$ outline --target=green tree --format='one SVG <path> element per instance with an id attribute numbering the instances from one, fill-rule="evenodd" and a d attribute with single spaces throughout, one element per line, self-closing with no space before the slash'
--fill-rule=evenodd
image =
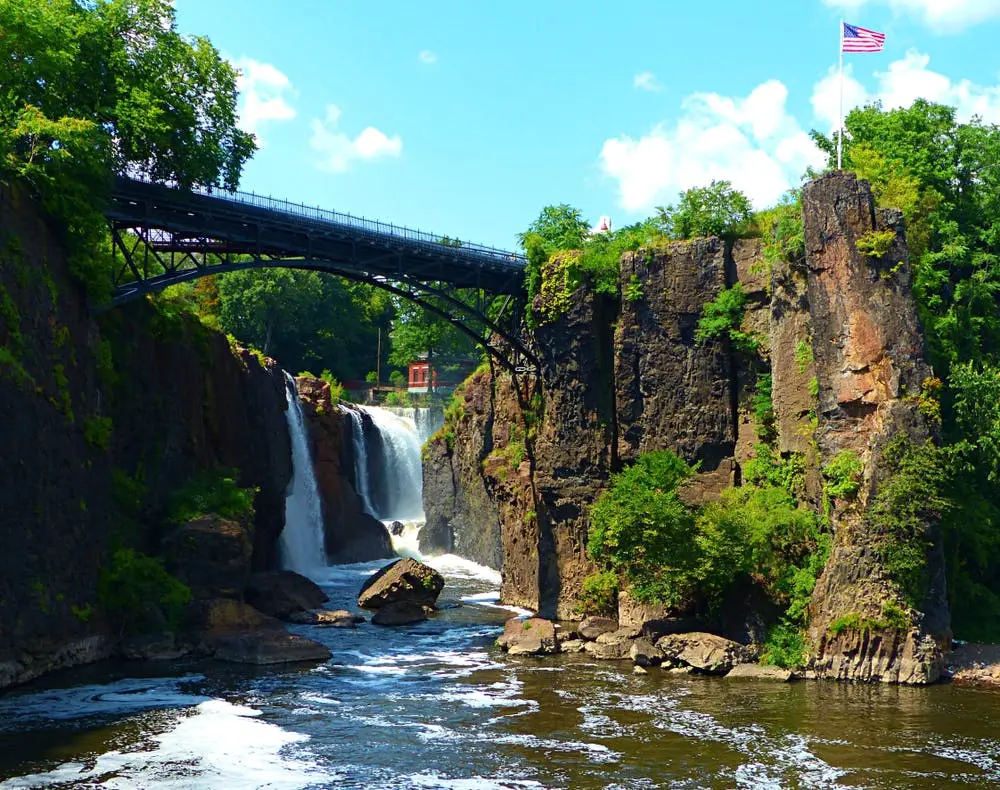
<path id="1" fill-rule="evenodd" d="M 706 187 L 696 187 L 681 193 L 677 206 L 658 207 L 656 220 L 663 232 L 672 238 L 681 239 L 716 236 L 726 238 L 733 238 L 748 227 L 752 217 L 752 207 L 748 198 L 741 192 L 735 189 L 729 181 L 713 181 Z"/>
<path id="2" fill-rule="evenodd" d="M 530 299 L 539 292 L 541 287 L 541 268 L 553 253 L 564 250 L 581 250 L 590 227 L 584 219 L 580 211 L 566 204 L 545 206 L 525 232 L 518 235 L 518 239 L 527 256 L 526 287 Z"/>

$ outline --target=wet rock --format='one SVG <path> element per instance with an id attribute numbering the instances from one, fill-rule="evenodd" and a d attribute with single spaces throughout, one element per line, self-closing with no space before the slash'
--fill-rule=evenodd
<path id="1" fill-rule="evenodd" d="M 632 671 L 634 675 L 644 675 L 648 674 L 647 670 L 642 666 L 636 663 Z"/>
<path id="2" fill-rule="evenodd" d="M 405 525 L 397 520 L 392 522 L 389 528 L 390 534 L 397 537 L 402 535 L 405 529 Z"/>
<path id="3" fill-rule="evenodd" d="M 512 618 L 506 622 L 504 632 L 496 643 L 510 655 L 533 655 L 557 653 L 560 647 L 559 639 L 554 625 L 551 621 L 540 618 L 532 618 L 525 620 L 518 618 Z"/>
<path id="4" fill-rule="evenodd" d="M 174 660 L 182 657 L 191 652 L 191 646 L 180 641 L 175 633 L 168 632 L 134 635 L 124 638 L 118 650 L 124 658 L 131 660 Z"/>
<path id="5" fill-rule="evenodd" d="M 257 573 L 251 576 L 246 589 L 245 600 L 251 606 L 267 615 L 280 618 L 288 618 L 293 614 L 317 608 L 329 599 L 326 595 L 312 580 L 292 571 L 277 570 Z"/>
<path id="6" fill-rule="evenodd" d="M 223 661 L 262 665 L 306 661 L 325 661 L 331 657 L 329 650 L 317 642 L 297 635 L 289 634 L 279 620 L 265 615 L 248 605 L 231 599 L 214 599 L 202 603 L 200 614 L 200 629 L 197 634 L 198 650 Z"/>
<path id="7" fill-rule="evenodd" d="M 365 622 L 365 618 L 360 615 L 353 614 L 345 610 L 319 610 L 321 611 L 297 612 L 286 617 L 287 621 L 298 624 L 334 627 L 354 627 Z"/>
<path id="8" fill-rule="evenodd" d="M 590 616 L 585 618 L 580 622 L 577 630 L 582 637 L 587 640 L 595 640 L 603 634 L 617 631 L 619 627 L 618 621 L 614 619 L 605 617 Z"/>
<path id="9" fill-rule="evenodd" d="M 645 638 L 638 638 L 632 642 L 629 652 L 629 656 L 635 664 L 642 667 L 659 666 L 665 658 L 664 653 L 649 640 Z"/>
<path id="10" fill-rule="evenodd" d="M 572 639 L 560 643 L 560 651 L 564 653 L 577 653 L 584 652 L 586 643 L 583 639 Z"/>
<path id="11" fill-rule="evenodd" d="M 631 642 L 627 640 L 618 642 L 602 642 L 598 641 L 586 642 L 584 646 L 584 651 L 597 660 L 628 660 L 631 647 Z"/>
<path id="12" fill-rule="evenodd" d="M 428 619 L 428 614 L 434 611 L 432 607 L 409 601 L 394 601 L 379 608 L 373 616 L 371 621 L 373 625 L 388 626 L 395 626 L 406 625 L 424 621 Z"/>
<path id="13" fill-rule="evenodd" d="M 229 597 L 237 599 L 241 596 L 250 576 L 253 545 L 248 528 L 239 522 L 214 515 L 205 515 L 191 520 L 175 528 L 164 540 L 163 553 L 167 570 L 190 587 L 195 598 Z"/>
<path id="14" fill-rule="evenodd" d="M 717 635 L 701 632 L 669 635 L 657 640 L 656 647 L 663 652 L 665 661 L 683 664 L 710 674 L 726 674 L 736 665 L 748 661 L 750 654 L 745 646 Z"/>
<path id="15" fill-rule="evenodd" d="M 793 678 L 793 673 L 789 670 L 774 666 L 767 666 L 754 663 L 736 664 L 726 675 L 726 678 L 740 679 L 767 680 L 781 682 L 790 682 Z"/>
<path id="16" fill-rule="evenodd" d="M 432 568 L 411 558 L 403 558 L 383 568 L 367 580 L 359 593 L 358 604 L 361 608 L 376 609 L 395 602 L 407 602 L 423 606 L 433 606 L 444 586 L 444 578 Z"/>
<path id="17" fill-rule="evenodd" d="M 636 638 L 640 636 L 640 630 L 633 628 L 627 627 L 617 629 L 617 630 L 599 635 L 595 641 L 602 644 L 616 644 L 629 643 Z"/>

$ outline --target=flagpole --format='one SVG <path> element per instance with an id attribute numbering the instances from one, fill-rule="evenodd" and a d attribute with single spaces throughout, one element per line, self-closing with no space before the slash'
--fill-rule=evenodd
<path id="1" fill-rule="evenodd" d="M 844 124 L 844 85 L 843 62 L 843 48 L 844 26 L 843 18 L 840 22 L 840 30 L 838 38 L 839 50 L 839 124 L 837 147 L 837 170 L 842 169 L 842 159 Z"/>

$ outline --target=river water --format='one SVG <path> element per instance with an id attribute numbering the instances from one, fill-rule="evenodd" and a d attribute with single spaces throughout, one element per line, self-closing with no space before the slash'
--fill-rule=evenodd
<path id="1" fill-rule="evenodd" d="M 1000 787 L 1000 700 L 995 694 L 945 685 L 921 689 L 814 682 L 776 684 L 660 673 L 634 676 L 628 662 L 594 662 L 585 656 L 509 659 L 492 646 L 510 612 L 496 606 L 499 574 L 453 557 L 430 559 L 447 577 L 441 611 L 426 623 L 400 628 L 380 628 L 367 623 L 356 629 L 293 628 L 330 646 L 334 659 L 323 665 L 251 669 L 212 662 L 114 663 L 61 672 L 0 698 L 0 788 L 72 787 L 135 788 L 770 788 L 872 787 L 879 788 Z M 361 581 L 380 563 L 332 567 L 321 580 L 331 599 L 330 608 L 353 608 Z"/>

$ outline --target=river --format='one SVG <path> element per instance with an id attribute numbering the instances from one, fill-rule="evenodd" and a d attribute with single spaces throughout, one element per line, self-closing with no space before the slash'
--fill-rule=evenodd
<path id="1" fill-rule="evenodd" d="M 39 682 L 4 693 L 0 707 L 0 788 L 441 788 L 919 788 L 1000 786 L 1000 708 L 994 693 L 945 685 L 922 689 L 815 682 L 783 684 L 680 675 L 657 671 L 636 677 L 627 662 L 596 662 L 583 655 L 535 659 L 510 659 L 492 646 L 510 612 L 496 606 L 499 575 L 452 556 L 429 560 L 447 576 L 441 611 L 427 623 L 401 628 L 292 628 L 329 646 L 335 657 L 326 665 L 249 669 L 214 662 L 110 663 L 57 673 Z M 330 568 L 322 581 L 334 607 L 355 609 L 358 587 L 379 562 Z"/>

